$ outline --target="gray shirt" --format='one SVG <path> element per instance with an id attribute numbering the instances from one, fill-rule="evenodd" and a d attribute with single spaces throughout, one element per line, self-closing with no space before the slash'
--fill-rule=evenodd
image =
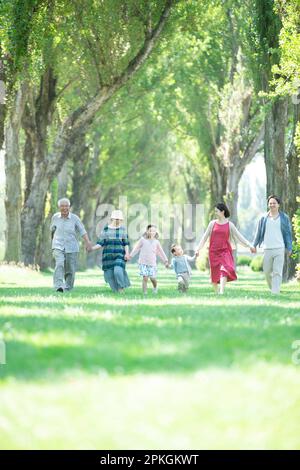
<path id="1" fill-rule="evenodd" d="M 175 271 L 177 275 L 181 273 L 187 272 L 190 276 L 191 274 L 191 268 L 189 264 L 189 262 L 193 262 L 195 260 L 195 256 L 191 257 L 187 255 L 184 255 L 180 256 L 174 256 L 172 259 L 171 266 Z"/>
<path id="2" fill-rule="evenodd" d="M 62 217 L 60 213 L 55 213 L 52 218 L 50 227 L 51 233 L 54 233 L 52 244 L 52 249 L 65 250 L 66 254 L 67 253 L 79 252 L 79 244 L 77 238 L 77 234 L 83 236 L 87 233 L 82 223 L 77 215 L 70 213 L 67 218 Z"/>

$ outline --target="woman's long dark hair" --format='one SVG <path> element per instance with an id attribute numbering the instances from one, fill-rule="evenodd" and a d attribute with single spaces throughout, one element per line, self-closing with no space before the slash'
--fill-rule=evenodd
<path id="1" fill-rule="evenodd" d="M 215 207 L 222 212 L 223 210 L 224 212 L 224 214 L 225 218 L 229 218 L 230 216 L 230 212 L 227 206 L 223 203 L 217 203 Z"/>

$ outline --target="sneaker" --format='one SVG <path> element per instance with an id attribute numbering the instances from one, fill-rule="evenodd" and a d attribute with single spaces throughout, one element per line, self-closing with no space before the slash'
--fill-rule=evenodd
<path id="1" fill-rule="evenodd" d="M 154 294 L 158 294 L 158 288 L 153 288 L 153 292 Z"/>

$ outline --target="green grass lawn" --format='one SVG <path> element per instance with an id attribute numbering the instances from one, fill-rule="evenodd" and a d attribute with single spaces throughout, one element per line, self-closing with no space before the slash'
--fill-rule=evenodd
<path id="1" fill-rule="evenodd" d="M 52 291 L 52 276 L 18 268 L 0 266 L 0 327 L 6 347 L 6 365 L 0 365 L 0 448 L 137 449 L 200 449 L 204 448 L 239 449 L 277 449 L 300 448 L 299 426 L 300 420 L 300 366 L 292 363 L 292 343 L 300 337 L 300 288 L 295 282 L 284 286 L 281 296 L 271 297 L 261 275 L 245 269 L 239 273 L 239 280 L 229 285 L 225 297 L 217 297 L 211 291 L 207 274 L 194 273 L 188 295 L 176 292 L 176 281 L 172 272 L 160 268 L 158 296 L 149 291 L 147 298 L 143 298 L 135 265 L 129 268 L 132 286 L 123 297 L 113 293 L 104 285 L 101 271 L 95 270 L 77 274 L 75 291 L 61 295 Z"/>

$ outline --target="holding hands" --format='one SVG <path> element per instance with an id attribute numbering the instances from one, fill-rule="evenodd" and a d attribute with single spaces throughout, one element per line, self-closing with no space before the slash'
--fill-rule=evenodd
<path id="1" fill-rule="evenodd" d="M 102 246 L 97 244 L 95 245 L 91 244 L 93 243 L 91 242 L 87 244 L 86 245 L 86 251 L 89 252 L 101 249 L 102 247 Z"/>
<path id="2" fill-rule="evenodd" d="M 91 241 L 86 241 L 85 244 L 86 251 L 88 252 L 92 251 L 93 247 L 93 245 Z"/>

